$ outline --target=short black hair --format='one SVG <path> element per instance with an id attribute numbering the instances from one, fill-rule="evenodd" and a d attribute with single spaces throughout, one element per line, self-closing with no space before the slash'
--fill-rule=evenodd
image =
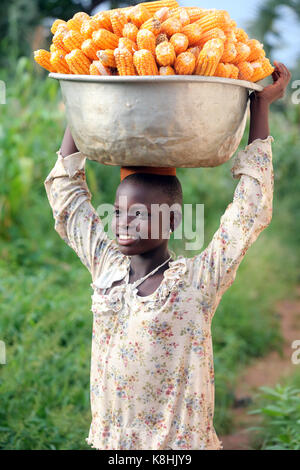
<path id="1" fill-rule="evenodd" d="M 183 201 L 183 196 L 182 187 L 180 182 L 177 176 L 171 175 L 160 175 L 148 173 L 135 173 L 129 175 L 121 181 L 121 183 L 126 182 L 136 183 L 150 186 L 153 190 L 157 189 L 161 191 L 167 195 L 168 199 L 169 205 L 178 204 L 182 207 Z"/>

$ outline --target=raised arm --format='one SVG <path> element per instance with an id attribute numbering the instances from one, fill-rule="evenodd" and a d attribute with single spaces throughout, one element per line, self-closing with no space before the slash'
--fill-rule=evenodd
<path id="1" fill-rule="evenodd" d="M 258 237 L 261 232 L 269 225 L 272 217 L 272 212 L 274 177 L 273 171 L 271 143 L 273 139 L 269 134 L 268 115 L 270 103 L 283 96 L 285 90 L 290 78 L 290 74 L 282 64 L 277 64 L 273 77 L 273 84 L 267 87 L 260 93 L 256 93 L 251 100 L 251 119 L 249 144 L 244 151 L 239 152 L 235 159 L 234 164 L 231 170 L 233 177 L 240 180 L 234 192 L 233 202 L 229 204 L 220 221 L 220 225 L 208 247 L 200 254 L 191 259 L 191 283 L 209 297 L 211 305 L 217 306 L 223 293 L 229 288 L 235 279 L 237 270 L 248 249 Z"/>
<path id="2" fill-rule="evenodd" d="M 83 263 L 91 273 L 93 281 L 99 276 L 104 266 L 107 268 L 108 264 L 112 264 L 118 257 L 123 256 L 118 249 L 116 242 L 107 236 L 100 218 L 91 204 L 91 195 L 86 183 L 85 172 L 84 168 L 86 159 L 78 150 L 75 144 L 69 129 L 67 128 L 65 132 L 61 148 L 57 153 L 58 157 L 55 166 L 47 177 L 44 183 L 55 221 L 55 229 L 61 237 L 77 254 Z"/>

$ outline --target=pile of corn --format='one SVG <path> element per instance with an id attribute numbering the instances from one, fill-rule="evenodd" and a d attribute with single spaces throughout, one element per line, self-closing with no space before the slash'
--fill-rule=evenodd
<path id="1" fill-rule="evenodd" d="M 112 75 L 190 75 L 215 76 L 257 82 L 272 74 L 274 69 L 266 55 L 262 44 L 254 39 L 250 39 L 245 31 L 238 27 L 225 10 L 203 9 L 196 7 L 180 7 L 175 0 L 161 0 L 151 2 L 141 3 L 136 6 L 103 11 L 91 17 L 83 12 L 76 13 L 70 21 L 55 20 L 51 29 L 53 36 L 50 52 L 45 50 L 35 51 L 34 56 L 36 62 L 49 71 L 67 74 Z"/>

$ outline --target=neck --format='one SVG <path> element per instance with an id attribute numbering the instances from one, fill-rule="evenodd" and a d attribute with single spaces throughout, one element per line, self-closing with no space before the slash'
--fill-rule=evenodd
<path id="1" fill-rule="evenodd" d="M 143 277 L 170 258 L 171 254 L 169 253 L 167 245 L 162 245 L 146 253 L 131 256 L 131 272 L 132 276 L 137 277 Z M 164 270 L 167 268 L 168 264 L 167 262 L 161 269 Z M 160 270 L 157 271 L 159 274 Z"/>

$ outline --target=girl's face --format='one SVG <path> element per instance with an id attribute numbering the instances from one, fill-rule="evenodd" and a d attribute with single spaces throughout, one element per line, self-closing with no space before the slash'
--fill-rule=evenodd
<path id="1" fill-rule="evenodd" d="M 118 188 L 116 193 L 114 214 L 112 221 L 112 229 L 116 236 L 116 240 L 122 253 L 128 256 L 145 253 L 154 249 L 163 244 L 170 236 L 170 228 L 172 228 L 173 215 L 170 211 L 170 207 L 167 196 L 163 192 L 151 190 L 145 185 L 124 181 Z M 164 204 L 163 209 L 158 207 Z M 156 208 L 154 204 L 158 205 Z"/>

